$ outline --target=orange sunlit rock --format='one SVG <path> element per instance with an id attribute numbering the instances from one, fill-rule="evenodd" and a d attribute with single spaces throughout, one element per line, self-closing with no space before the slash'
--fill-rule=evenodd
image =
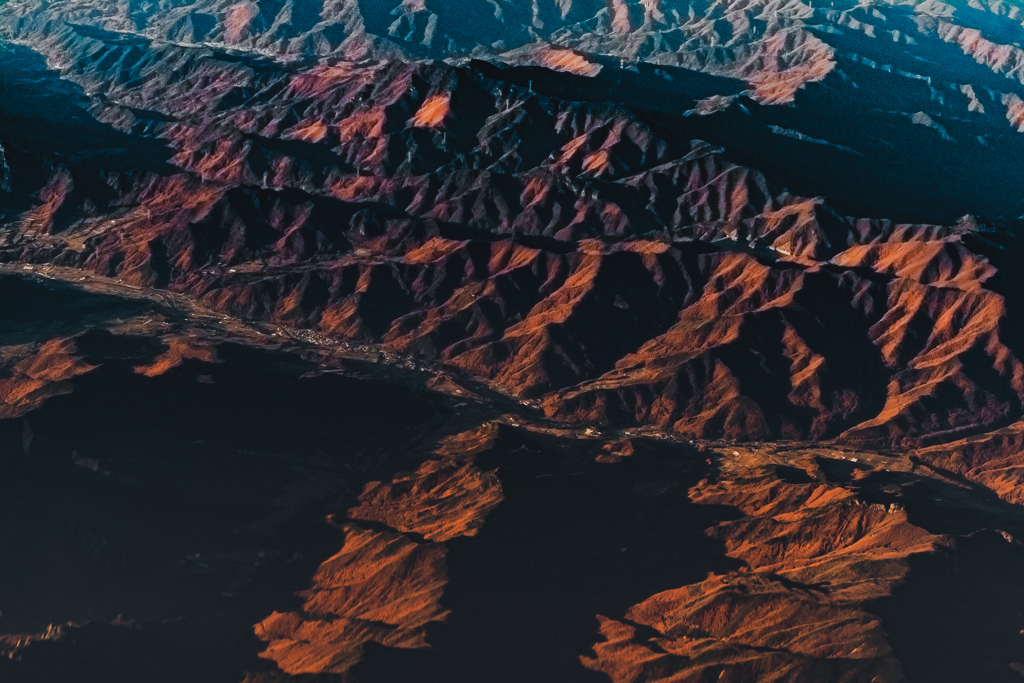
<path id="1" fill-rule="evenodd" d="M 7 418 L 19 416 L 39 406 L 50 397 L 72 392 L 71 378 L 93 371 L 94 367 L 77 357 L 73 340 L 57 338 L 47 342 L 34 354 L 17 363 L 9 372 L 9 377 L 0 380 L 0 415 Z"/>
<path id="2" fill-rule="evenodd" d="M 601 65 L 590 61 L 573 50 L 552 47 L 539 50 L 535 56 L 535 60 L 540 64 L 552 70 L 565 72 L 583 76 L 596 76 L 602 69 Z"/>
<path id="3" fill-rule="evenodd" d="M 306 673 L 343 673 L 360 660 L 363 645 L 370 642 L 397 648 L 426 648 L 423 628 L 428 623 L 443 619 L 446 613 L 439 602 L 446 579 L 443 545 L 419 545 L 400 535 L 347 527 L 344 546 L 337 554 L 322 564 L 313 576 L 313 586 L 302 594 L 305 599 L 301 613 L 275 613 L 256 625 L 256 635 L 268 645 L 260 657 L 274 661 L 283 671 L 294 675 Z"/>
<path id="4" fill-rule="evenodd" d="M 450 113 L 450 99 L 448 95 L 444 94 L 437 94 L 427 98 L 416 113 L 410 120 L 410 126 L 418 128 L 436 128 L 442 126 L 445 119 Z"/>

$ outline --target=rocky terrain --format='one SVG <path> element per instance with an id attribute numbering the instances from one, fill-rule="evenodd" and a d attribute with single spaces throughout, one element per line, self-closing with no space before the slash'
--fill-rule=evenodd
<path id="1" fill-rule="evenodd" d="M 0 671 L 6 680 L 329 681 L 1012 681 L 1024 676 L 1024 322 L 1024 7 L 1017 3 L 610 0 L 12 0 L 0 6 L 0 402 L 5 527 L 0 538 Z"/>

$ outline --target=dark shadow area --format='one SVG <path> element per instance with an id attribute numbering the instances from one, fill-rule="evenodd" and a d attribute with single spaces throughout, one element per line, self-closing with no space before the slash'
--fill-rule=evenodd
<path id="1" fill-rule="evenodd" d="M 828 482 L 836 484 L 846 484 L 850 482 L 858 472 L 867 472 L 870 468 L 861 464 L 833 458 L 815 457 L 814 459 L 816 464 Z"/>
<path id="2" fill-rule="evenodd" d="M 520 87 L 532 88 L 533 92 L 548 97 L 585 102 L 643 103 L 654 110 L 680 114 L 693 106 L 697 101 L 714 95 L 731 96 L 742 94 L 747 85 L 738 79 L 710 75 L 683 68 L 640 63 L 631 65 L 631 69 L 619 68 L 618 59 L 588 55 L 587 59 L 601 63 L 603 67 L 595 77 L 556 71 L 538 66 L 502 66 L 474 59 L 470 64 L 471 73 L 479 78 L 513 84 Z"/>
<path id="3" fill-rule="evenodd" d="M 0 93 L 0 138 L 4 147 L 60 162 L 109 171 L 147 170 L 159 173 L 169 173 L 175 170 L 167 163 L 174 152 L 162 141 L 123 133 L 97 120 L 89 113 L 90 99 L 78 85 L 60 78 L 58 74 L 48 68 L 43 57 L 30 49 L 0 41 Z"/>
<path id="4" fill-rule="evenodd" d="M 871 611 L 880 616 L 908 683 L 1013 683 L 1021 680 L 1020 675 L 1009 666 L 1024 659 L 1021 631 L 1024 621 L 1019 610 L 1024 598 L 1020 578 L 1024 573 L 1024 547 L 1011 545 L 995 531 L 984 531 L 970 537 L 957 539 L 957 554 L 944 550 L 937 553 L 912 555 L 909 559 L 909 578 L 894 589 L 892 596 L 876 603 Z"/>
<path id="5" fill-rule="evenodd" d="M 774 471 L 776 476 L 784 482 L 792 484 L 809 484 L 815 481 L 806 470 L 790 466 L 780 465 L 774 465 Z"/>
<path id="6" fill-rule="evenodd" d="M 400 385 L 328 375 L 300 378 L 313 367 L 294 356 L 230 345 L 218 346 L 218 363 L 192 361 L 152 379 L 137 374 L 131 366 L 161 350 L 148 339 L 127 338 L 94 331 L 77 340 L 86 360 L 101 367 L 74 380 L 74 393 L 54 398 L 24 418 L 0 421 L 0 628 L 0 633 L 37 634 L 51 624 L 75 623 L 60 640 L 37 643 L 0 662 L 0 679 L 13 682 L 210 681 L 238 683 L 247 671 L 273 671 L 273 664 L 256 657 L 265 646 L 253 634 L 253 625 L 275 610 L 297 609 L 302 603 L 291 592 L 305 587 L 319 563 L 337 551 L 342 536 L 324 522 L 326 514 L 344 513 L 365 480 L 389 457 L 405 458 L 422 434 L 424 421 L 437 415 L 434 400 Z"/>
<path id="7" fill-rule="evenodd" d="M 10 345 L 36 342 L 59 336 L 71 336 L 91 327 L 120 318 L 127 318 L 148 311 L 160 312 L 163 308 L 151 301 L 125 298 L 89 292 L 61 282 L 10 275 L 0 275 L 0 344 Z"/>
<path id="8" fill-rule="evenodd" d="M 1021 634 L 1024 629 L 1024 589 L 1019 578 L 1024 575 L 1024 546 L 1018 540 L 1024 533 L 1024 518 L 1020 507 L 1003 501 L 990 490 L 949 473 L 934 470 L 948 480 L 899 472 L 875 471 L 853 482 L 859 498 L 869 504 L 898 505 L 905 509 L 910 523 L 931 533 L 946 536 L 948 540 L 937 551 L 910 555 L 908 577 L 894 589 L 891 595 L 868 606 L 870 611 L 882 618 L 884 628 L 908 683 L 975 683 L 1020 681 L 1019 675 L 1009 665 L 1024 660 Z"/>
<path id="9" fill-rule="evenodd" d="M 361 682 L 429 681 L 438 683 L 607 681 L 606 676 L 584 668 L 579 660 L 599 640 L 597 614 L 621 620 L 628 607 L 656 593 L 703 580 L 709 572 L 728 572 L 741 564 L 725 557 L 722 544 L 703 533 L 717 521 L 737 517 L 731 508 L 690 504 L 686 491 L 700 479 L 714 474 L 704 458 L 680 447 L 641 441 L 635 453 L 615 464 L 594 462 L 595 448 L 584 443 L 513 432 L 494 449 L 477 457 L 482 469 L 497 468 L 506 500 L 490 514 L 478 535 L 448 542 L 448 585 L 441 603 L 452 612 L 445 622 L 428 625 L 429 651 L 405 651 L 369 646 L 364 661 L 353 670 Z"/>

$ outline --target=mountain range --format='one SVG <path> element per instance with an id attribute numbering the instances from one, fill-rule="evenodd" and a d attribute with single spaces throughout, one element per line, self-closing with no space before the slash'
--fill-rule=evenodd
<path id="1" fill-rule="evenodd" d="M 12 0 L 0 6 L 0 264 L 6 312 L 0 312 L 0 439 L 8 451 L 11 560 L 0 560 L 0 666 L 15 680 L 82 680 L 353 681 L 1015 681 L 1024 674 L 1024 358 L 1024 6 L 1017 2 L 694 0 Z"/>

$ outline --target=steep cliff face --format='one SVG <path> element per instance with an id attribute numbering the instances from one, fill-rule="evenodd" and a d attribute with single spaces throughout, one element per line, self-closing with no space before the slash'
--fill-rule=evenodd
<path id="1" fill-rule="evenodd" d="M 252 681 L 320 674 L 351 680 L 559 680 L 903 680 L 1013 680 L 1016 594 L 1003 583 L 1018 564 L 1024 394 L 1021 219 L 1024 215 L 1024 10 L 1012 3 L 599 0 L 173 0 L 7 2 L 0 13 L 0 261 L 65 279 L 97 278 L 270 329 L 367 358 L 413 364 L 471 385 L 485 410 L 514 413 L 523 433 L 483 426 L 483 414 L 427 434 L 406 461 L 390 451 L 351 477 L 359 498 L 323 508 L 339 541 L 289 585 L 302 596 L 244 613 L 258 625 L 249 645 L 276 674 L 250 667 Z M 0 422 L 27 419 L 108 372 L 77 330 L 50 333 L 29 348 L 13 342 L 0 381 Z M 993 619 L 977 657 L 947 638 L 941 665 L 927 663 L 925 642 L 940 637 L 922 596 L 951 594 L 957 571 L 978 579 L 980 588 L 948 598 L 974 625 Z M 154 380 L 223 359 L 214 341 L 160 329 L 153 351 L 131 356 L 131 374 Z M 638 536 L 651 552 L 635 565 L 614 553 L 653 519 L 676 519 L 679 498 L 695 520 Z M 517 586 L 490 613 L 475 561 Z M 799 442 L 800 453 L 782 458 L 767 445 L 737 451 L 723 442 Z M 530 563 L 587 579 L 548 589 Z M 606 573 L 574 565 L 564 539 L 610 566 Z M 552 519 L 564 520 L 536 550 L 520 536 Z M 691 564 L 661 555 L 660 543 L 698 548 Z M 608 437 L 584 448 L 560 431 L 588 428 Z M 412 408 L 393 396 L 376 405 L 384 416 Z M 662 475 L 676 499 L 644 489 Z M 39 648 L 63 641 L 38 624 Z M 308 372 L 340 371 L 318 356 Z M 538 656 L 517 662 L 523 642 Z"/>

